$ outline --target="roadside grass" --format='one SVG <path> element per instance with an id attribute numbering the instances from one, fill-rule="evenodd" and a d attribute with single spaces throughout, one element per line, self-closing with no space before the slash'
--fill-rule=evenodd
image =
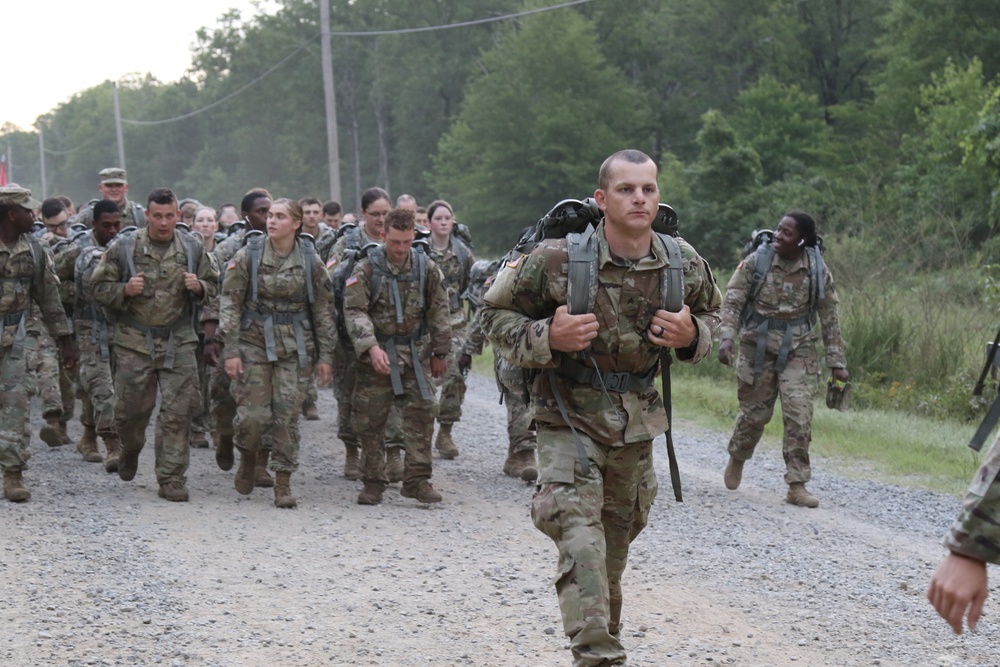
<path id="1" fill-rule="evenodd" d="M 865 479 L 942 493 L 963 494 L 982 456 L 966 447 L 977 425 L 957 420 L 877 409 L 851 410 L 843 413 L 826 408 L 821 391 L 814 412 L 812 453 L 840 474 L 857 479 Z M 705 361 L 720 367 L 709 374 L 681 364 L 673 364 L 673 416 L 725 434 L 731 433 L 738 410 L 735 375 L 712 360 Z M 781 451 L 782 418 L 779 401 L 759 448 Z M 484 354 L 474 358 L 473 371 L 492 378 L 493 347 L 487 347 Z"/>

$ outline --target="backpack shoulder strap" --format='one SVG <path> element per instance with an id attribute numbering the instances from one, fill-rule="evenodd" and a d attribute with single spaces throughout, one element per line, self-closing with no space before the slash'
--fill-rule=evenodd
<path id="1" fill-rule="evenodd" d="M 247 249 L 247 256 L 250 275 L 251 297 L 252 302 L 258 301 L 258 277 L 259 267 L 262 260 L 264 236 L 262 233 L 255 234 L 249 233 L 244 238 L 244 243 Z"/>
<path id="2" fill-rule="evenodd" d="M 684 280 L 683 259 L 679 243 L 673 236 L 663 233 L 656 233 L 663 244 L 667 254 L 669 265 L 666 271 L 661 271 L 661 299 L 663 309 L 669 312 L 680 312 L 684 304 Z"/>
<path id="3" fill-rule="evenodd" d="M 597 242 L 596 231 L 593 226 L 588 226 L 583 232 L 571 233 L 566 236 L 568 260 L 568 278 L 567 303 L 570 314 L 580 314 L 592 311 L 597 289 Z"/>
<path id="4" fill-rule="evenodd" d="M 764 279 L 770 268 L 774 255 L 774 248 L 773 243 L 767 242 L 758 246 L 754 253 L 754 269 L 747 292 L 747 298 L 740 319 L 741 324 L 746 322 L 753 310 L 753 305 L 762 288 Z"/>
<path id="5" fill-rule="evenodd" d="M 44 272 L 46 264 L 46 258 L 45 251 L 38 239 L 30 234 L 24 235 L 28 242 L 33 258 L 33 285 L 38 286 L 42 285 L 44 281 Z"/>
<path id="6" fill-rule="evenodd" d="M 311 305 L 314 301 L 314 296 L 312 278 L 313 265 L 317 256 L 315 244 L 311 237 L 307 235 L 298 237 L 300 252 L 302 257 L 305 283 L 306 285 L 307 303 Z"/>
<path id="7" fill-rule="evenodd" d="M 118 249 L 120 264 L 125 270 L 125 275 L 123 275 L 123 282 L 126 282 L 137 273 L 133 257 L 135 245 L 135 236 L 133 231 L 126 233 L 120 233 L 116 238 L 116 242 Z"/>
<path id="8" fill-rule="evenodd" d="M 422 310 L 426 303 L 425 293 L 426 289 L 426 279 L 428 267 L 428 256 L 424 251 L 415 248 L 411 253 L 411 261 L 412 269 L 416 272 L 418 283 L 419 306 Z"/>

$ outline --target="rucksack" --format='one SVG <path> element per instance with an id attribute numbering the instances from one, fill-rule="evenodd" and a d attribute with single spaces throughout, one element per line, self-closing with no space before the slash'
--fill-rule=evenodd
<path id="1" fill-rule="evenodd" d="M 756 313 L 755 305 L 774 257 L 774 232 L 770 230 L 755 230 L 751 235 L 751 239 L 745 246 L 746 251 L 754 255 L 754 269 L 747 291 L 747 297 L 737 323 L 741 329 L 751 323 Z M 817 245 L 803 248 L 809 264 L 809 310 L 805 319 L 811 327 L 815 322 L 818 305 L 825 297 L 825 279 L 826 267 L 823 255 L 825 248 L 821 237 L 817 236 Z M 763 370 L 767 331 L 773 328 L 771 319 L 762 319 L 753 322 L 758 328 L 757 350 L 754 365 L 754 375 L 759 374 Z M 792 327 L 802 322 L 795 320 L 778 322 L 785 330 L 775 369 L 780 373 L 784 369 L 792 339 L 791 335 Z"/>
<path id="2" fill-rule="evenodd" d="M 34 286 L 43 284 L 46 261 L 46 252 L 40 240 L 31 233 L 25 233 L 24 237 L 27 241 L 32 255 L 33 265 L 32 276 L 26 280 L 24 277 L 12 278 L 6 278 L 0 277 L 0 282 L 13 282 L 21 284 L 23 289 L 25 281 L 28 287 L 24 291 L 30 294 L 30 290 Z M 15 313 L 8 313 L 5 317 L 1 318 L 0 327 L 11 326 L 16 323 L 18 327 L 16 332 L 11 351 L 11 358 L 20 358 L 23 350 L 23 341 L 26 335 L 25 324 L 30 307 L 20 312 L 17 322 L 9 321 Z"/>
<path id="3" fill-rule="evenodd" d="M 75 316 L 80 319 L 87 319 L 93 322 L 91 335 L 93 341 L 98 343 L 102 361 L 109 361 L 109 343 L 106 314 L 104 310 L 91 300 L 81 303 L 83 294 L 90 294 L 92 273 L 102 258 L 106 248 L 94 244 L 85 246 L 81 253 L 76 259 L 74 267 L 74 279 L 76 291 L 73 309 Z"/>

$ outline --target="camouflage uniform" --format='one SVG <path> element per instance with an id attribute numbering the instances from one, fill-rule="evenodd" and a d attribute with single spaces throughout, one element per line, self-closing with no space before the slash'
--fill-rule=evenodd
<path id="1" fill-rule="evenodd" d="M 453 238 L 447 249 L 437 250 L 432 245 L 428 253 L 442 272 L 449 302 L 449 317 L 452 328 L 452 353 L 448 360 L 448 369 L 443 377 L 435 382 L 441 388 L 438 419 L 440 424 L 445 425 L 460 421 L 462 404 L 466 393 L 466 382 L 459 369 L 458 358 L 464 353 L 463 346 L 466 335 L 467 324 L 465 311 L 461 297 L 468 288 L 470 271 L 475 259 L 470 249 L 460 240 Z M 456 244 L 464 244 L 460 250 Z"/>
<path id="2" fill-rule="evenodd" d="M 964 499 L 961 512 L 945 539 L 944 545 L 952 552 L 985 562 L 996 564 L 1000 563 L 1000 477 L 1000 437 L 998 437 L 983 460 Z"/>
<path id="3" fill-rule="evenodd" d="M 274 252 L 269 241 L 264 241 L 257 279 L 258 299 L 253 303 L 248 250 L 245 246 L 228 262 L 221 297 L 219 328 L 225 359 L 240 358 L 243 364 L 243 376 L 231 384 L 231 391 L 236 401 L 235 442 L 241 453 L 257 453 L 266 432 L 272 441 L 271 471 L 293 473 L 298 467 L 299 440 L 298 420 L 300 407 L 312 377 L 314 360 L 331 365 L 335 344 L 332 284 L 322 263 L 316 256 L 311 271 L 314 302 L 310 308 L 307 302 L 303 254 L 298 240 L 290 256 L 282 257 Z"/>
<path id="4" fill-rule="evenodd" d="M 146 227 L 148 223 L 145 215 L 145 211 L 141 205 L 127 199 L 120 205 L 121 217 L 121 228 L 124 229 L 130 226 L 134 226 L 141 229 Z M 93 226 L 93 208 L 99 199 L 94 199 L 89 202 L 77 212 L 77 214 L 72 221 L 73 224 L 81 224 L 90 230 Z"/>
<path id="5" fill-rule="evenodd" d="M 772 415 L 775 402 L 780 394 L 784 425 L 783 454 L 786 465 L 785 481 L 790 484 L 809 482 L 811 475 L 808 449 L 811 441 L 811 422 L 820 369 L 817 358 L 817 338 L 813 324 L 815 316 L 810 310 L 810 292 L 812 285 L 809 253 L 803 252 L 798 260 L 785 260 L 775 253 L 769 270 L 764 277 L 753 307 L 756 312 L 748 322 L 741 325 L 739 321 L 752 281 L 757 255 L 752 253 L 740 263 L 729 282 L 721 315 L 720 339 L 739 340 L 739 358 L 736 364 L 740 410 L 728 450 L 734 460 L 743 461 L 750 459 Z M 822 326 L 827 368 L 846 368 L 846 361 L 837 310 L 838 299 L 831 273 L 824 270 L 824 296 L 815 306 Z M 761 372 L 755 374 L 754 367 L 757 360 L 758 323 L 763 318 L 789 322 L 790 338 L 786 365 L 779 371 L 779 357 L 785 330 L 773 326 L 768 330 Z"/>
<path id="6" fill-rule="evenodd" d="M 448 304 L 442 276 L 432 260 L 427 259 L 424 295 L 420 294 L 420 281 L 416 275 L 417 249 L 412 249 L 404 268 L 395 267 L 385 258 L 384 249 L 380 246 L 358 261 L 345 287 L 344 317 L 356 356 L 356 380 L 351 416 L 354 428 L 363 452 L 363 479 L 366 484 L 384 488 L 388 482 L 385 470 L 385 430 L 390 408 L 397 405 L 401 417 L 406 458 L 403 476 L 404 491 L 431 477 L 431 444 L 435 406 L 430 373 L 430 354 L 446 355 L 450 352 L 451 328 L 448 319 Z M 367 352 L 378 344 L 389 354 L 389 363 L 398 367 L 401 386 L 394 392 L 392 378 L 375 372 Z M 374 266 L 392 274 L 383 276 L 378 293 L 371 295 Z M 403 321 L 397 321 L 397 306 L 392 302 L 393 282 L 397 285 Z M 429 333 L 430 339 L 426 345 L 420 340 Z M 417 358 L 411 352 L 416 346 Z"/>
<path id="7" fill-rule="evenodd" d="M 599 324 L 597 337 L 585 353 L 558 353 L 549 349 L 549 329 L 556 307 L 567 303 L 567 255 L 565 238 L 542 241 L 530 255 L 507 262 L 485 296 L 481 314 L 483 327 L 497 351 L 518 366 L 543 369 L 535 378 L 531 389 L 533 414 L 538 430 L 539 487 L 532 501 L 532 519 L 537 528 L 556 542 L 560 556 L 555 585 L 575 667 L 622 664 L 626 654 L 618 638 L 622 602 L 621 582 L 630 543 L 645 526 L 658 485 L 652 463 L 652 440 L 667 429 L 666 412 L 653 380 L 663 348 L 650 343 L 645 335 L 660 304 L 660 274 L 668 265 L 665 248 L 654 239 L 653 254 L 635 262 L 614 259 L 608 250 L 602 222 L 596 232 L 599 239 L 597 289 L 592 310 Z M 721 297 L 707 265 L 688 244 L 680 242 L 684 261 L 685 303 L 689 305 L 699 334 L 691 348 L 676 351 L 679 359 L 693 364 L 711 352 Z M 591 384 L 568 379 L 561 370 L 574 362 L 606 372 L 630 373 L 634 388 L 620 392 L 595 390 Z M 587 458 L 588 470 L 584 473 L 582 457 L 568 424 L 575 428 Z M 568 425 L 555 399 L 552 382 L 565 403 Z"/>
<path id="8" fill-rule="evenodd" d="M 145 431 L 156 403 L 157 386 L 162 397 L 155 429 L 155 469 L 158 484 L 184 483 L 189 460 L 188 424 L 191 396 L 196 392 L 197 368 L 195 357 L 197 335 L 192 324 L 191 299 L 203 300 L 217 293 L 218 275 L 199 242 L 194 269 L 204 291 L 200 299 L 185 288 L 183 276 L 188 270 L 187 245 L 177 230 L 169 243 L 153 243 L 146 229 L 134 232 L 133 258 L 136 272 L 145 274 L 145 286 L 142 295 L 131 297 L 123 295 L 130 270 L 119 249 L 126 235 L 119 234 L 109 246 L 93 274 L 94 300 L 116 314 L 114 334 L 115 363 L 114 374 L 116 399 L 115 422 L 124 457 L 140 452 L 145 443 Z"/>
<path id="9" fill-rule="evenodd" d="M 64 405 L 60 382 L 61 367 L 55 342 L 42 321 L 42 315 L 37 305 L 33 304 L 25 324 L 25 331 L 32 344 L 25 346 L 25 353 L 28 358 L 28 368 L 34 373 L 30 395 L 39 397 L 41 404 L 42 418 L 56 417 L 62 425 L 66 423 L 63 419 Z"/>
<path id="10" fill-rule="evenodd" d="M 0 332 L 0 470 L 7 472 L 19 472 L 25 470 L 30 457 L 29 412 L 28 392 L 33 382 L 28 373 L 31 346 L 36 342 L 25 334 L 22 326 L 29 317 L 32 301 L 40 307 L 42 316 L 50 334 L 56 338 L 69 335 L 69 325 L 59 299 L 57 278 L 53 268 L 53 260 L 47 252 L 43 253 L 45 265 L 41 284 L 36 284 L 34 254 L 25 235 L 21 235 L 13 246 L 0 245 L 0 317 L 2 321 Z"/>

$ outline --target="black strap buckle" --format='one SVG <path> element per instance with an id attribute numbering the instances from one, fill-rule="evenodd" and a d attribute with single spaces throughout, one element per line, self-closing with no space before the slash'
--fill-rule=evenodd
<path id="1" fill-rule="evenodd" d="M 602 389 L 602 379 L 603 381 L 603 387 L 606 391 L 620 393 L 626 393 L 629 387 L 630 373 L 626 372 L 605 372 L 595 371 L 591 384 L 592 388 L 598 390 Z"/>

